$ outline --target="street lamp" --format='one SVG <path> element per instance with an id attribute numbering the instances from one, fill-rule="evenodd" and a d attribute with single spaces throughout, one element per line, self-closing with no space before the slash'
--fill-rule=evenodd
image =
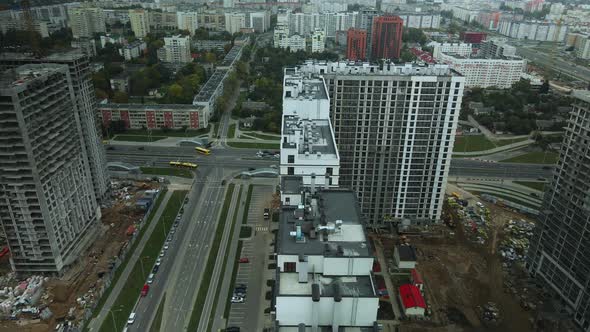
<path id="1" fill-rule="evenodd" d="M 114 310 L 110 309 L 109 312 L 111 315 L 111 316 L 113 323 L 113 331 L 116 331 L 117 329 L 115 318 L 113 312 L 119 312 L 123 311 L 122 306 L 122 305 L 118 307 L 122 309 Z"/>

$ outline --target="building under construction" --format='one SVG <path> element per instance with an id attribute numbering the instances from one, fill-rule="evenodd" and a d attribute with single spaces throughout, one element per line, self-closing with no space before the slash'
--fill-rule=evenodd
<path id="1" fill-rule="evenodd" d="M 0 217 L 12 253 L 11 262 L 13 269 L 20 273 L 60 273 L 64 267 L 74 262 L 83 248 L 89 243 L 100 218 L 100 212 L 93 188 L 92 175 L 84 142 L 83 127 L 77 112 L 76 98 L 68 66 L 56 64 L 28 64 L 5 71 L 0 79 Z"/>

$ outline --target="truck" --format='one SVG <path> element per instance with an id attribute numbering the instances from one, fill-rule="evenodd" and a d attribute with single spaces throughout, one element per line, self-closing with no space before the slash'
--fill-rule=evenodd
<path id="1" fill-rule="evenodd" d="M 264 215 L 263 213 L 264 219 L 269 219 L 270 215 L 270 209 L 268 208 L 264 208 Z"/>

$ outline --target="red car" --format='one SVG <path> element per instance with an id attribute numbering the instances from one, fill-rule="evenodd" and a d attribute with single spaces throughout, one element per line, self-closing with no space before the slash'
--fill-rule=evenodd
<path id="1" fill-rule="evenodd" d="M 141 291 L 141 296 L 144 297 L 148 294 L 149 290 L 149 286 L 148 284 L 144 284 L 144 285 Z"/>
<path id="2" fill-rule="evenodd" d="M 249 259 L 246 257 L 241 258 L 239 259 L 239 263 L 249 263 Z"/>

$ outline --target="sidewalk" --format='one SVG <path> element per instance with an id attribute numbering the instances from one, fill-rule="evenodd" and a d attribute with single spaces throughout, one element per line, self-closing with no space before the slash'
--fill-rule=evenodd
<path id="1" fill-rule="evenodd" d="M 166 193 L 151 222 L 129 260 L 124 270 L 117 281 L 116 285 L 111 285 L 113 288 L 97 317 L 93 318 L 88 325 L 88 331 L 98 331 L 104 320 L 107 316 L 112 306 L 121 292 L 139 257 L 158 222 L 171 196 L 173 191 L 169 189 Z"/>

